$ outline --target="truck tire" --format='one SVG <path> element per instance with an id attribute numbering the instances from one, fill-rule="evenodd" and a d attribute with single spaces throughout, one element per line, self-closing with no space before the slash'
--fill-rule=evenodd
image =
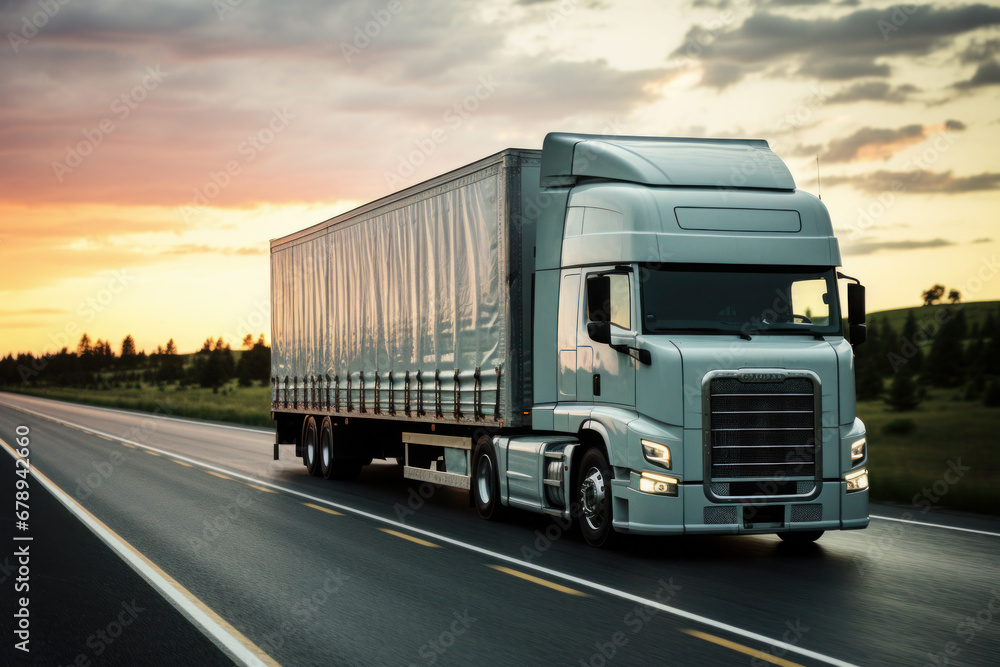
<path id="1" fill-rule="evenodd" d="M 320 428 L 319 439 L 319 464 L 321 475 L 326 479 L 330 479 L 334 477 L 333 440 L 333 432 L 332 423 L 329 417 L 325 417 Z"/>
<path id="2" fill-rule="evenodd" d="M 615 542 L 617 534 L 612 525 L 613 512 L 612 507 L 611 481 L 613 477 L 610 467 L 602 450 L 593 446 L 585 452 L 578 470 L 575 488 L 580 505 L 578 521 L 582 535 L 589 545 L 600 548 L 610 547 Z"/>
<path id="3" fill-rule="evenodd" d="M 305 419 L 303 426 L 302 436 L 303 448 L 303 460 L 310 475 L 317 476 L 321 474 L 319 463 L 319 436 L 317 426 L 314 418 L 310 416 Z"/>
<path id="4" fill-rule="evenodd" d="M 779 538 L 786 543 L 798 545 L 802 545 L 814 542 L 820 538 L 825 532 L 821 530 L 815 531 L 806 531 L 786 532 L 778 533 Z"/>
<path id="5" fill-rule="evenodd" d="M 507 508 L 501 504 L 499 485 L 499 468 L 491 436 L 482 435 L 477 442 L 473 455 L 471 491 L 477 511 L 482 518 L 488 520 L 498 520 L 502 518 Z"/>

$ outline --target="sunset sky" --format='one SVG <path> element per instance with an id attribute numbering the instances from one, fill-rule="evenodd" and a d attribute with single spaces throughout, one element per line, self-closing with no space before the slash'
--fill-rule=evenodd
<path id="1" fill-rule="evenodd" d="M 340 2 L 33 0 L 0 4 L 0 353 L 74 348 L 82 332 L 111 341 L 116 352 L 128 332 L 147 353 L 173 336 L 182 352 L 194 351 L 208 335 L 237 343 L 245 332 L 269 334 L 268 241 L 507 147 L 537 148 L 548 131 L 679 136 L 764 138 L 788 164 L 800 188 L 816 193 L 818 154 L 824 201 L 831 210 L 844 256 L 844 270 L 868 285 L 869 311 L 919 304 L 919 293 L 936 282 L 961 290 L 967 301 L 1000 299 L 1000 228 L 1000 6 L 947 2 L 899 6 L 880 2 L 785 0 L 698 0 L 687 2 L 592 0 L 485 0 Z M 444 141 L 429 139 L 440 128 Z"/>

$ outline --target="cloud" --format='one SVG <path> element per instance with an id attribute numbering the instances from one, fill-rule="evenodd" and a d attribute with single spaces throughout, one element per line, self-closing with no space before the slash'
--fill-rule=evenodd
<path id="1" fill-rule="evenodd" d="M 992 172 L 984 172 L 976 175 L 955 177 L 951 171 L 935 172 L 924 170 L 902 171 L 892 171 L 881 170 L 870 173 L 856 176 L 827 176 L 823 178 L 823 183 L 830 186 L 849 185 L 860 191 L 869 193 L 894 192 L 905 192 L 917 194 L 962 194 L 974 192 L 991 191 L 1000 188 L 1000 173 Z"/>
<path id="2" fill-rule="evenodd" d="M 991 60 L 1000 53 L 1000 38 L 991 38 L 984 40 L 973 40 L 969 44 L 959 55 L 959 59 L 962 64 L 967 64 L 980 63 Z"/>
<path id="3" fill-rule="evenodd" d="M 855 84 L 842 89 L 827 99 L 826 104 L 842 104 L 863 101 L 875 101 L 895 104 L 899 104 L 909 101 L 914 94 L 921 92 L 920 88 L 910 84 L 905 84 L 894 87 L 883 81 L 868 81 Z"/>
<path id="4" fill-rule="evenodd" d="M 868 255 L 884 251 L 902 251 L 953 246 L 954 242 L 938 238 L 933 240 L 919 241 L 891 241 L 867 242 L 845 245 L 842 252 L 846 256 Z"/>
<path id="5" fill-rule="evenodd" d="M 985 237 L 981 238 L 977 238 L 970 243 L 974 244 L 978 244 L 989 243 L 993 242 L 993 239 L 988 237 Z"/>
<path id="6" fill-rule="evenodd" d="M 737 27 L 720 33 L 699 25 L 693 26 L 672 53 L 673 58 L 697 58 L 705 68 L 702 85 L 723 88 L 740 80 L 749 73 L 765 70 L 770 74 L 786 76 L 788 68 L 799 75 L 828 80 L 846 80 L 864 77 L 885 77 L 891 74 L 890 58 L 924 56 L 950 46 L 954 37 L 986 27 L 1000 24 L 1000 7 L 975 4 L 948 8 L 919 5 L 857 10 L 841 16 L 813 18 L 798 18 L 766 11 L 752 15 Z"/>
<path id="7" fill-rule="evenodd" d="M 268 254 L 269 248 L 263 245 L 259 247 L 251 246 L 237 247 L 239 248 L 211 246 L 203 244 L 179 244 L 161 251 L 160 254 L 171 255 L 214 254 L 245 256 Z"/>
<path id="8" fill-rule="evenodd" d="M 917 123 L 896 129 L 876 128 L 863 128 L 848 137 L 831 141 L 823 156 L 824 161 L 834 163 L 843 162 L 870 161 L 887 158 L 899 151 L 924 139 L 927 135 L 925 127 Z"/>
<path id="9" fill-rule="evenodd" d="M 970 79 L 956 83 L 954 87 L 960 89 L 968 89 L 1000 84 L 1000 62 L 994 61 L 990 61 L 980 65 Z"/>

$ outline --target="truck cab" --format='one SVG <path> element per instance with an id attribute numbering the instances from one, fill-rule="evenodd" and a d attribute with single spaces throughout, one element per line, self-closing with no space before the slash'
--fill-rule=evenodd
<path id="1" fill-rule="evenodd" d="M 857 280 L 847 286 L 849 316 L 840 305 L 841 256 L 826 206 L 817 198 L 796 188 L 789 170 L 764 141 L 615 137 L 554 133 L 545 138 L 541 160 L 535 247 L 531 436 L 497 436 L 497 466 L 509 472 L 496 489 L 506 504 L 575 517 L 589 543 L 600 547 L 619 534 L 776 533 L 790 541 L 812 541 L 828 530 L 865 528 L 868 524 L 867 455 L 864 424 L 856 417 L 852 345 L 864 340 L 864 292 Z M 517 455 L 527 456 L 522 478 L 515 477 Z"/>

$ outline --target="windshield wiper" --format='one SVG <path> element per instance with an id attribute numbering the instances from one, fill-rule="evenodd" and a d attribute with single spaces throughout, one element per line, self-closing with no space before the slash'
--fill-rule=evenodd
<path id="1" fill-rule="evenodd" d="M 697 333 L 723 334 L 736 335 L 745 340 L 752 340 L 750 334 L 740 329 L 727 329 L 707 327 L 663 327 L 665 328 L 654 327 L 651 331 L 658 332 Z"/>

